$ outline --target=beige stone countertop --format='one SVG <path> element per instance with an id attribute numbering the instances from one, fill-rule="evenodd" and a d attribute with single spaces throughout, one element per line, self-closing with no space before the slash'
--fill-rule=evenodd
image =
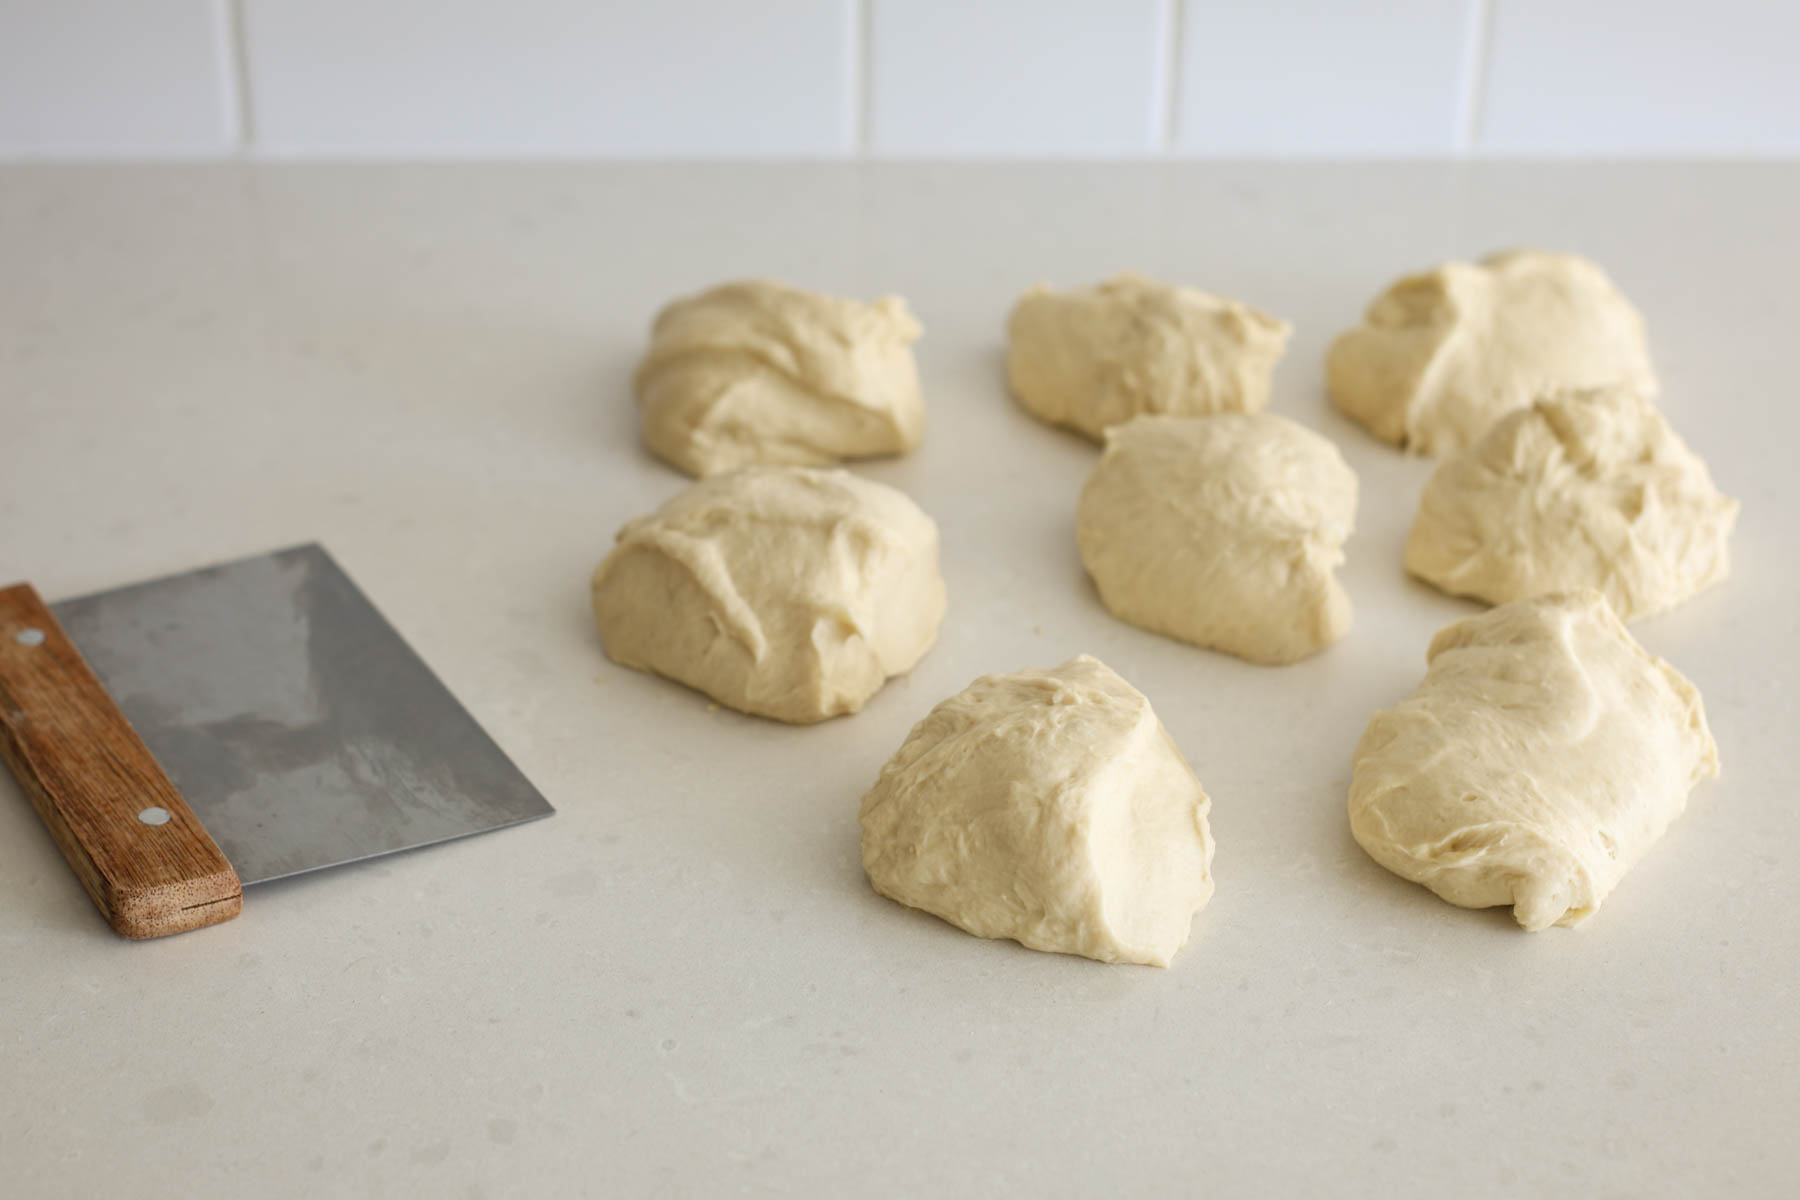
<path id="1" fill-rule="evenodd" d="M 159 942 L 126 943 L 102 923 L 9 776 L 0 782 L 0 1191 L 11 1197 L 764 1195 L 1786 1195 L 1800 1171 L 1800 814 L 1793 773 L 1800 636 L 1799 165 L 1036 165 L 1006 166 L 22 166 L 0 169 L 0 581 L 28 578 L 52 599 L 319 538 L 560 810 L 552 820 L 248 891 L 239 920 Z M 1344 810 L 1351 752 L 1369 715 L 1414 687 L 1432 631 L 1477 609 L 1405 579 L 1400 549 L 1430 463 L 1381 446 L 1325 403 L 1324 349 L 1398 273 L 1515 244 L 1577 250 L 1601 262 L 1647 316 L 1666 414 L 1742 506 L 1731 580 L 1633 632 L 1700 686 L 1725 768 L 1587 925 L 1526 936 L 1504 911 L 1464 912 L 1382 871 L 1351 841 Z M 941 523 L 950 610 L 937 648 L 854 717 L 800 729 L 744 717 L 603 658 L 586 609 L 587 577 L 620 525 L 684 485 L 639 448 L 628 378 L 655 309 L 681 292 L 752 273 L 859 296 L 904 294 L 928 330 L 919 348 L 930 426 L 916 455 L 857 468 L 910 494 Z M 1357 622 L 1343 643 L 1297 666 L 1263 669 L 1111 620 L 1080 569 L 1072 514 L 1094 447 L 1029 419 L 1004 393 L 1001 330 L 1013 298 L 1030 283 L 1082 284 L 1127 267 L 1244 299 L 1295 323 L 1270 408 L 1331 436 L 1360 476 L 1362 503 L 1344 574 Z M 916 719 L 979 673 L 1055 664 L 1078 651 L 1097 655 L 1147 693 L 1213 798 L 1217 891 L 1171 970 L 1108 966 L 980 940 L 875 896 L 859 868 L 857 800 Z"/>

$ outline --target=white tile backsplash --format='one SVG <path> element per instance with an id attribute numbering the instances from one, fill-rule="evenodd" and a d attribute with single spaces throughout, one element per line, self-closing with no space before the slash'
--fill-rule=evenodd
<path id="1" fill-rule="evenodd" d="M 1354 4 L 1336 0 L 1294 0 L 1263 4 L 1218 0 L 1190 0 L 1182 22 L 1175 146 L 1184 154 L 1231 156 L 1442 156 L 1457 149 L 1465 50 L 1480 9 L 1479 0 L 1391 0 L 1377 4 Z"/>
<path id="2" fill-rule="evenodd" d="M 871 5 L 868 124 L 871 148 L 875 153 L 902 156 L 1087 156 L 1143 155 L 1154 150 L 1161 64 L 1161 5 L 1153 0 L 875 0 Z"/>
<path id="3" fill-rule="evenodd" d="M 423 0 L 0 0 L 0 160 L 45 157 L 507 158 L 1142 157 L 1730 156 L 1800 157 L 1800 0 Z"/>
<path id="4" fill-rule="evenodd" d="M 237 124 L 226 84 L 228 45 L 214 0 L 0 0 L 0 155 L 11 157 L 64 157 L 216 156 L 233 150 Z"/>
<path id="5" fill-rule="evenodd" d="M 853 0 L 759 0 L 755 3 L 684 0 L 643 3 L 546 0 L 243 0 L 252 117 L 259 146 L 279 155 L 574 156 L 822 156 L 848 153 L 852 146 Z"/>
<path id="6" fill-rule="evenodd" d="M 1502 154 L 1800 154 L 1800 2 L 1785 0 L 1495 0 L 1480 143 L 1484 151 Z"/>

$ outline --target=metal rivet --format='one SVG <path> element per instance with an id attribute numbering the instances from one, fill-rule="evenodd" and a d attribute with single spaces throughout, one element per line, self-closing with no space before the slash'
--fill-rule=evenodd
<path id="1" fill-rule="evenodd" d="M 15 643 L 26 646 L 36 646 L 42 644 L 46 638 L 45 632 L 41 629 L 33 627 L 29 627 L 16 631 L 13 636 Z"/>
<path id="2" fill-rule="evenodd" d="M 169 811 L 159 806 L 153 806 L 140 811 L 137 815 L 139 821 L 149 826 L 161 826 L 172 820 Z"/>

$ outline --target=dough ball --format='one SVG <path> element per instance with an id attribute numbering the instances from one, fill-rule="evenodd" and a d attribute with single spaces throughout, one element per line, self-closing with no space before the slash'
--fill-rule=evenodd
<path id="1" fill-rule="evenodd" d="M 1267 403 L 1272 373 L 1292 331 L 1286 323 L 1238 302 L 1127 273 L 1090 288 L 1060 293 L 1040 284 L 1021 297 L 1009 317 L 1007 367 L 1012 390 L 1022 405 L 1037 417 L 1099 440 L 1105 428 L 1144 413 L 1196 415 L 1225 411 L 1257 411 Z"/>
<path id="2" fill-rule="evenodd" d="M 916 447 L 923 433 L 924 410 L 912 345 L 923 332 L 902 298 L 884 297 L 871 304 L 809 292 L 767 280 L 727 284 L 668 305 L 656 318 L 650 347 L 634 378 L 646 445 L 653 453 L 690 474 L 704 476 L 748 465 L 824 465 L 847 459 L 904 453 Z"/>
<path id="3" fill-rule="evenodd" d="M 1557 393 L 1499 420 L 1478 443 L 1439 464 L 1425 491 L 1404 552 L 1407 570 L 1447 592 L 1499 603 L 1549 593 L 1599 589 L 1620 616 L 1629 621 L 1670 607 L 1727 576 L 1728 540 L 1739 505 L 1716 490 L 1704 463 L 1686 447 L 1648 400 L 1625 389 Z"/>
<path id="4" fill-rule="evenodd" d="M 1575 256 L 1537 251 L 1513 251 L 1491 255 L 1477 264 L 1454 262 L 1396 281 L 1369 306 L 1362 325 L 1338 337 L 1327 357 L 1328 386 L 1334 403 L 1380 438 L 1429 456 L 1473 445 L 1497 419 L 1550 389 L 1625 386 L 1654 395 L 1656 383 L 1649 359 L 1642 318 L 1597 265 Z"/>
<path id="5" fill-rule="evenodd" d="M 1077 954 L 1104 961 L 1166 966 L 1187 940 L 1191 919 L 1212 895 L 1209 799 L 1143 695 L 1105 665 L 1084 654 L 1056 668 L 982 677 L 932 710 L 913 730 L 861 802 L 862 862 L 877 892 L 931 913 L 980 937 L 1011 938 L 1032 949 Z"/>
<path id="6" fill-rule="evenodd" d="M 1270 414 L 1222 414 L 1208 417 L 1141 417 L 1107 431 L 1105 452 L 1083 488 L 1076 522 L 1081 554 L 1106 606 L 1115 616 L 1146 629 L 1265 664 L 1287 663 L 1316 652 L 1342 637 L 1351 624 L 1351 605 L 1332 570 L 1345 560 L 1342 548 L 1354 525 L 1357 479 L 1331 441 L 1293 422 Z"/>
<path id="7" fill-rule="evenodd" d="M 1594 911 L 1684 807 L 1692 786 L 1719 771 L 1716 750 L 1697 690 L 1667 663 L 1643 651 L 1597 591 L 1516 601 L 1441 629 L 1429 647 L 1427 676 L 1410 698 L 1373 717 L 1355 753 L 1348 808 L 1354 837 L 1380 865 L 1462 907 L 1512 905 L 1516 921 L 1528 931 L 1578 923 Z"/>
<path id="8" fill-rule="evenodd" d="M 757 467 L 708 478 L 689 487 L 653 514 L 627 523 L 592 579 L 593 612 L 607 653 L 620 664 L 668 676 L 743 712 L 804 724 L 859 710 L 890 676 L 909 670 L 934 643 L 945 608 L 935 523 L 904 494 L 842 471 L 793 467 Z"/>

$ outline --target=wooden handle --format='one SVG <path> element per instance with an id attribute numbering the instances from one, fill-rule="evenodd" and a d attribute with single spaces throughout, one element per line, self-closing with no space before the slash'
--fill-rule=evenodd
<path id="1" fill-rule="evenodd" d="M 21 584 L 0 590 L 0 752 L 93 901 L 116 931 L 129 938 L 157 937 L 228 920 L 241 912 L 242 890 L 237 875 L 32 586 Z"/>

